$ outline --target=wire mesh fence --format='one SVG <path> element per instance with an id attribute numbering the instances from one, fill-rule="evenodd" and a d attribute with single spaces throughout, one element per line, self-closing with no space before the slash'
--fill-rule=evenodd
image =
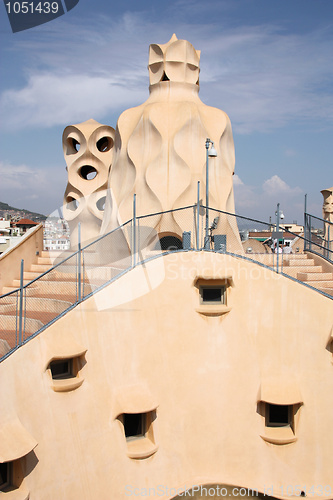
<path id="1" fill-rule="evenodd" d="M 133 242 L 132 249 L 135 255 L 134 262 L 141 263 L 151 258 L 167 252 L 196 249 L 195 240 L 196 242 L 196 218 L 195 205 L 177 209 L 139 217 L 132 221 L 132 226 Z"/>
<path id="2" fill-rule="evenodd" d="M 99 288 L 117 277 L 132 266 L 131 237 L 131 232 L 132 220 L 128 222 L 96 240 L 82 249 L 81 254 L 81 297 L 82 299 L 90 295 Z"/>
<path id="3" fill-rule="evenodd" d="M 333 263 L 333 223 L 327 220 L 322 219 L 312 215 L 305 213 L 305 233 L 304 231 L 305 242 L 304 249 L 315 253 L 323 257 Z"/>
<path id="4" fill-rule="evenodd" d="M 0 359 L 16 347 L 43 329 L 74 306 L 130 269 L 151 259 L 169 252 L 182 251 L 209 251 L 230 254 L 251 260 L 295 279 L 299 279 L 300 268 L 310 262 L 304 252 L 309 250 L 322 256 L 332 262 L 332 242 L 333 230 L 330 223 L 321 233 L 313 229 L 313 216 L 306 215 L 305 234 L 295 234 L 282 227 L 280 232 L 274 231 L 272 224 L 206 207 L 198 203 L 183 208 L 136 217 L 134 212 L 134 218 L 82 248 L 79 243 L 78 251 L 68 256 L 66 252 L 59 255 L 52 268 L 32 279 L 32 273 L 21 273 L 21 280 L 16 280 L 18 288 L 0 297 Z M 333 290 L 330 284 L 312 281 L 311 285 L 329 296 L 333 294 Z"/>
<path id="5" fill-rule="evenodd" d="M 244 251 L 242 241 L 250 238 L 250 231 L 267 231 L 264 236 L 265 241 L 269 239 L 269 232 L 266 224 L 262 223 L 219 210 L 208 209 L 206 213 L 206 208 L 202 207 L 205 212 L 202 216 L 202 233 L 204 234 L 202 247 L 209 250 L 219 251 L 223 253 L 229 253 L 243 255 Z M 263 246 L 256 249 L 256 253 L 265 253 L 267 249 Z M 249 253 L 254 249 L 249 246 Z"/>
<path id="6" fill-rule="evenodd" d="M 24 286 L 25 300 L 24 304 L 25 326 L 23 333 L 23 341 L 50 323 L 56 318 L 72 307 L 72 305 L 78 302 L 78 253 L 75 254 L 58 263 L 48 271 Z"/>
<path id="7" fill-rule="evenodd" d="M 19 341 L 19 315 L 20 299 L 19 290 L 17 290 L 1 297 L 0 304 L 0 358 L 17 345 Z"/>

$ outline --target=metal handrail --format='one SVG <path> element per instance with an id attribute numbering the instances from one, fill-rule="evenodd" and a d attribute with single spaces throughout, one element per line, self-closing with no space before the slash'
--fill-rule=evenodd
<path id="1" fill-rule="evenodd" d="M 136 219 L 141 219 L 151 217 L 158 215 L 162 215 L 168 213 L 175 212 L 191 208 L 196 207 L 197 204 L 193 204 L 191 205 L 174 209 L 167 210 L 145 215 L 137 216 L 136 215 Z"/>
<path id="2" fill-rule="evenodd" d="M 39 280 L 49 273 L 53 271 L 58 267 L 62 265 L 70 259 L 79 254 L 79 252 L 84 252 L 87 248 L 103 239 L 107 237 L 114 232 L 123 227 L 127 224 L 133 220 L 131 219 L 125 223 L 105 234 L 97 238 L 97 239 L 78 250 L 72 253 L 61 261 L 54 265 L 46 271 L 41 274 L 37 277 L 33 279 L 23 286 L 23 288 L 27 288 L 35 282 Z M 4 294 L 0 295 L 0 299 L 11 294 L 16 293 L 21 290 L 19 286 L 18 288 Z"/>
<path id="3" fill-rule="evenodd" d="M 79 253 L 83 252 L 93 245 L 104 239 L 133 221 L 132 217 L 124 223 L 105 234 L 100 236 L 80 249 L 72 253 L 61 261 L 56 264 L 49 269 L 27 283 L 22 288 L 26 288 L 53 271 L 58 267 L 62 265 Z M 266 222 L 221 210 L 214 208 L 208 207 L 208 210 L 245 220 L 268 226 L 272 225 Z M 136 220 L 183 210 L 191 208 L 196 208 L 197 204 L 187 206 L 171 210 L 164 211 L 145 215 L 136 216 Z M 304 241 L 308 241 L 306 237 L 292 231 L 280 225 L 281 229 Z M 0 295 L 0 299 L 20 291 L 20 286 L 18 288 L 6 293 L 7 294 Z M 310 214 L 305 214 L 332 225 L 333 223 L 324 220 Z M 200 204 L 200 208 L 207 210 L 206 205 Z M 317 243 L 311 241 L 311 244 L 320 247 Z M 325 259 L 329 261 L 333 259 Z M 329 252 L 333 253 L 330 249 Z"/>
<path id="4" fill-rule="evenodd" d="M 333 226 L 333 222 L 331 222 L 327 220 L 321 218 L 313 215 L 306 212 L 303 214 L 306 216 L 310 216 L 310 217 L 320 221 L 324 223 L 325 223 L 329 224 Z"/>
<path id="5" fill-rule="evenodd" d="M 86 266 L 84 258 L 85 252 L 102 240 L 119 230 L 121 230 L 131 223 L 137 224 L 140 220 L 158 215 L 190 209 L 202 209 L 221 214 L 238 219 L 267 226 L 272 226 L 269 223 L 213 208 L 198 203 L 173 210 L 153 213 L 146 215 L 137 216 L 134 208 L 134 217 L 105 234 L 100 236 L 86 245 L 79 248 L 44 272 L 24 285 L 22 278 L 23 274 L 21 271 L 21 278 L 20 287 L 0 296 L 0 299 L 6 299 L 12 295 L 17 297 L 20 295 L 22 304 L 23 293 L 29 287 L 66 263 L 77 256 L 79 262 L 75 267 L 80 266 L 75 279 L 76 286 L 80 286 L 80 291 L 76 294 L 77 300 L 74 302 L 69 301 L 70 305 L 63 311 L 38 330 L 27 338 L 32 338 L 45 329 L 50 324 L 80 303 L 137 265 L 166 254 L 175 252 L 180 250 L 174 250 L 162 251 L 161 254 L 150 256 L 141 260 L 135 257 L 132 261 L 131 265 L 122 270 L 114 277 L 107 279 L 90 292 L 85 295 L 83 288 L 81 293 L 81 280 L 84 285 L 85 266 Z M 255 262 L 274 271 L 274 266 L 265 265 L 249 256 L 244 256 L 228 251 L 224 252 L 229 255 Z M 27 341 L 22 338 L 22 325 L 23 313 L 21 309 L 18 319 L 16 312 L 16 320 L 19 324 L 19 345 Z M 185 251 L 201 251 L 205 247 L 199 248 L 199 221 L 198 214 L 196 214 L 196 226 L 197 234 L 195 248 Z M 282 272 L 281 274 L 311 288 L 316 290 L 332 299 L 333 297 L 326 293 L 296 279 Z M 307 238 L 285 228 L 281 226 L 282 229 L 304 241 L 306 247 Z M 132 232 L 136 241 L 137 235 L 135 228 Z M 133 242 L 132 253 L 136 248 L 136 243 Z M 311 241 L 311 244 L 321 248 L 317 243 Z M 314 216 L 318 220 L 326 221 Z M 318 253 L 321 257 L 325 258 L 325 256 Z M 332 259 L 327 258 L 330 263 Z"/>
<path id="6" fill-rule="evenodd" d="M 320 256 L 329 262 L 333 264 L 333 251 L 332 246 L 333 242 L 330 236 L 331 228 L 332 226 L 332 236 L 333 234 L 333 223 L 329 221 L 310 214 L 305 211 L 304 216 L 304 232 L 305 240 L 304 249 L 313 253 Z M 323 227 L 324 227 L 327 238 L 319 236 L 318 237 L 322 239 L 323 244 L 321 245 L 316 242 L 312 240 L 312 226 L 311 224 L 313 218 L 323 223 Z M 322 251 L 318 251 L 319 248 Z"/>
<path id="7" fill-rule="evenodd" d="M 132 218 L 128 220 L 127 221 L 116 228 L 113 229 L 107 233 L 100 236 L 93 241 L 89 243 L 81 249 L 82 251 L 86 250 L 86 249 L 112 234 L 114 232 L 124 227 L 131 222 L 132 222 L 133 219 Z"/>

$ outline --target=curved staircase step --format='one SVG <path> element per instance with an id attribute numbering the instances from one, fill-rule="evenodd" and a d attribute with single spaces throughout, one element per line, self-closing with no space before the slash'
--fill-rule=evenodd
<path id="1" fill-rule="evenodd" d="M 25 310 L 33 312 L 49 312 L 53 314 L 61 313 L 72 305 L 72 301 L 64 300 L 60 300 L 56 297 L 26 297 L 24 300 L 24 306 Z M 7 314 L 10 312 L 15 313 L 18 308 L 17 301 L 5 304 L 0 304 L 0 314 Z"/>
<path id="2" fill-rule="evenodd" d="M 316 288 L 321 288 L 319 289 L 326 288 L 331 288 L 333 285 L 332 280 L 312 280 L 314 281 L 308 280 L 310 281 L 302 281 Z"/>
<path id="3" fill-rule="evenodd" d="M 18 340 L 18 333 L 14 330 L 8 329 L 5 331 L 1 331 L 0 329 L 0 340 L 4 341 L 4 342 L 8 343 L 10 350 L 17 346 Z M 2 354 L 7 354 L 5 353 L 9 351 L 7 348 L 6 351 Z M 1 342 L 3 349 L 3 342 Z"/>
<path id="4" fill-rule="evenodd" d="M 322 266 L 284 266 L 282 271 L 286 274 L 295 278 L 297 278 L 297 275 L 302 272 L 310 273 L 315 272 L 313 273 L 318 273 L 322 272 Z"/>
<path id="5" fill-rule="evenodd" d="M 319 273 L 313 272 L 314 273 L 304 272 L 300 272 L 297 274 L 297 278 L 301 281 L 329 281 L 333 279 L 333 273 L 328 272 L 328 273 L 323 272 Z"/>
<path id="6" fill-rule="evenodd" d="M 15 331 L 18 327 L 18 319 L 16 315 L 12 315 L 2 314 L 0 322 L 0 338 L 3 338 L 2 334 L 8 331 Z M 38 319 L 26 318 L 24 322 L 25 330 L 25 334 L 32 334 L 41 328 L 44 324 Z"/>
<path id="7" fill-rule="evenodd" d="M 289 259 L 284 261 L 284 265 L 287 266 L 314 266 L 314 259 L 309 259 L 303 256 L 303 258 L 299 258 L 295 259 L 296 258 L 291 258 Z"/>
<path id="8" fill-rule="evenodd" d="M 319 291 L 320 290 L 323 292 L 328 294 L 329 295 L 333 296 L 333 286 L 329 287 L 322 287 L 324 288 L 318 287 Z"/>
<path id="9" fill-rule="evenodd" d="M 49 265 L 41 264 L 31 264 L 30 268 L 30 272 L 36 272 L 40 274 L 42 274 L 50 269 L 50 267 Z"/>

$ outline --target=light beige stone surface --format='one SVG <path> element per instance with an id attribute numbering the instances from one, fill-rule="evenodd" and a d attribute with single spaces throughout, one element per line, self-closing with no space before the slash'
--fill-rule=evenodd
<path id="1" fill-rule="evenodd" d="M 328 243 L 328 248 L 333 251 L 333 225 L 332 227 L 333 221 L 333 186 L 332 188 L 326 189 L 321 191 L 324 199 L 323 206 L 323 219 L 328 223 L 324 223 L 324 236 Z"/>
<path id="2" fill-rule="evenodd" d="M 26 270 L 30 268 L 30 266 L 36 263 L 43 249 L 43 225 L 39 223 L 39 225 L 29 230 L 25 236 L 19 241 L 17 245 L 2 255 L 0 257 L 0 293 L 4 293 L 2 291 L 4 287 L 11 285 L 14 279 L 20 277 L 20 272 L 21 260 L 24 259 L 24 266 Z"/>
<path id="3" fill-rule="evenodd" d="M 78 223 L 81 222 L 81 242 L 87 243 L 98 236 L 100 232 L 101 223 L 104 213 L 107 183 L 112 161 L 114 140 L 114 129 L 91 119 L 82 123 L 66 127 L 63 133 L 63 149 L 68 171 L 68 182 L 64 196 L 63 214 L 70 226 L 72 247 L 77 244 L 78 228 Z"/>
<path id="4" fill-rule="evenodd" d="M 0 363 L 0 463 L 11 462 L 13 488 L 0 494 L 0 498 L 15 500 L 121 500 L 127 498 L 183 498 L 181 492 L 194 485 L 223 485 L 230 497 L 236 486 L 257 490 L 260 497 L 292 498 L 304 491 L 309 498 L 333 500 L 332 467 L 333 320 L 331 300 L 314 290 L 241 257 L 212 252 L 177 252 L 160 256 L 150 248 L 142 252 L 153 259 L 134 268 L 67 313 Z M 150 96 L 144 104 L 123 113 L 118 122 L 113 159 L 113 130 L 92 120 L 65 129 L 63 145 L 69 175 L 64 212 L 73 230 L 73 245 L 77 244 L 77 223 L 82 222 L 82 239 L 86 241 L 132 217 L 133 194 L 137 195 L 138 216 L 194 204 L 199 179 L 203 204 L 205 187 L 205 138 L 213 139 L 218 155 L 210 160 L 210 206 L 234 213 L 232 178 L 234 167 L 234 149 L 229 118 L 224 112 L 204 105 L 198 97 L 199 54 L 189 42 L 172 37 L 166 45 L 151 45 L 149 57 Z M 114 269 L 126 269 L 131 261 L 131 229 L 114 233 L 104 262 L 91 253 L 91 274 L 98 280 Z M 181 235 L 193 223 L 193 209 L 186 214 L 180 212 L 152 217 L 149 227 L 160 235 Z M 242 253 L 237 227 L 227 217 L 220 217 L 216 234 L 227 234 L 227 245 Z M 288 424 L 280 426 L 268 425 L 268 405 L 288 405 Z M 142 414 L 142 427 L 136 436 L 125 436 L 126 419 L 133 413 Z M 204 301 L 205 286 L 221 289 L 221 301 Z M 101 229 L 102 210 L 97 208 L 107 184 L 109 196 Z M 26 329 L 34 331 L 36 319 L 26 318 Z M 52 293 L 52 283 L 44 280 L 43 290 Z M 274 255 L 266 254 L 262 260 L 270 265 Z M 62 283 L 59 288 L 65 293 L 70 283 Z M 10 324 L 16 318 L 3 314 Z M 59 366 L 63 368 L 61 377 L 55 375 Z"/>
<path id="5" fill-rule="evenodd" d="M 127 110 L 119 117 L 116 132 L 114 159 L 109 178 L 109 189 L 102 231 L 112 229 L 133 216 L 133 194 L 137 195 L 137 215 L 151 214 L 195 204 L 197 200 L 197 181 L 201 183 L 200 201 L 205 205 L 206 161 L 205 141 L 207 137 L 213 141 L 217 152 L 217 158 L 209 158 L 209 206 L 234 214 L 234 200 L 232 176 L 234 172 L 235 157 L 232 131 L 229 117 L 221 110 L 206 105 L 199 99 L 199 65 L 200 53 L 187 41 L 178 39 L 174 34 L 170 41 L 163 45 L 150 45 L 149 58 L 150 95 L 147 101 L 138 107 Z M 193 209 L 186 212 L 175 212 L 149 218 L 149 222 L 160 236 L 175 235 L 181 239 L 183 231 L 188 231 L 193 225 Z M 235 219 L 221 215 L 215 234 L 227 234 L 227 242 L 234 247 L 234 251 L 243 253 Z M 211 213 L 210 223 L 217 214 Z M 191 238 L 195 241 L 194 231 Z"/>
<path id="6" fill-rule="evenodd" d="M 142 286 L 142 268 L 138 267 L 78 306 L 0 364 L 0 381 L 2 392 L 0 403 L 0 423 L 17 417 L 27 432 L 39 444 L 23 460 L 26 473 L 21 486 L 30 491 L 30 499 L 122 499 L 147 488 L 164 488 L 159 498 L 173 498 L 176 490 L 194 484 L 221 484 L 256 488 L 262 493 L 270 487 L 270 494 L 279 498 L 288 497 L 285 493 L 301 485 L 302 491 L 315 485 L 318 499 L 320 487 L 332 487 L 331 458 L 333 439 L 331 431 L 333 412 L 330 396 L 333 390 L 332 363 L 332 303 L 329 299 L 270 270 L 239 258 L 208 252 L 178 252 L 154 260 L 144 265 L 148 277 L 150 266 L 163 265 L 164 278 L 156 288 Z M 213 315 L 197 312 L 199 301 L 198 279 L 212 279 L 226 277 L 228 311 Z M 263 408 L 265 401 L 295 405 L 293 428 L 278 430 L 274 437 L 266 426 Z M 67 348 L 69 358 L 76 353 L 80 362 L 77 375 L 68 386 L 54 387 L 48 365 L 54 357 L 64 357 Z M 128 412 L 147 412 L 156 411 L 147 437 L 126 442 L 121 414 Z M 129 301 L 112 306 L 116 290 L 122 283 L 129 296 Z"/>

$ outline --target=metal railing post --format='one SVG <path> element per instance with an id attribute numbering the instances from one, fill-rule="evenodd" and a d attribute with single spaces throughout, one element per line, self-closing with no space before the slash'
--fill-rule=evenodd
<path id="1" fill-rule="evenodd" d="M 280 203 L 278 203 L 277 206 L 277 221 L 276 225 L 277 239 L 277 244 L 276 248 L 277 252 L 277 273 L 279 273 L 279 237 L 279 233 L 280 225 L 279 227 L 280 221 Z"/>
<path id="2" fill-rule="evenodd" d="M 208 210 L 209 198 L 209 161 L 208 150 L 210 143 L 210 139 L 207 139 L 206 142 L 206 195 L 206 202 L 205 233 L 204 248 L 208 251 L 210 247 L 209 234 L 209 214 Z"/>
<path id="3" fill-rule="evenodd" d="M 133 201 L 133 223 L 132 242 L 133 262 L 133 267 L 137 266 L 136 265 L 136 195 L 134 192 Z"/>
<path id="4" fill-rule="evenodd" d="M 20 273 L 20 290 L 19 311 L 19 344 L 22 344 L 23 340 L 23 333 L 22 329 L 23 323 L 23 295 L 24 291 L 23 286 L 24 266 L 24 261 L 22 258 L 21 262 Z"/>
<path id="5" fill-rule="evenodd" d="M 199 249 L 199 221 L 200 203 L 200 181 L 198 181 L 197 186 L 197 219 L 196 238 L 196 247 L 198 251 Z"/>
<path id="6" fill-rule="evenodd" d="M 307 241 L 309 232 L 308 231 L 308 224 L 307 205 L 307 194 L 305 194 L 304 205 L 304 251 L 307 250 Z"/>
<path id="7" fill-rule="evenodd" d="M 326 247 L 327 246 L 326 256 L 329 260 L 330 258 L 330 252 L 331 248 L 330 241 L 330 226 L 328 223 L 327 234 L 327 243 Z"/>
<path id="8" fill-rule="evenodd" d="M 81 302 L 81 289 L 82 285 L 81 266 L 81 224 L 79 221 L 78 226 L 78 261 L 77 259 L 78 265 L 78 302 Z"/>

